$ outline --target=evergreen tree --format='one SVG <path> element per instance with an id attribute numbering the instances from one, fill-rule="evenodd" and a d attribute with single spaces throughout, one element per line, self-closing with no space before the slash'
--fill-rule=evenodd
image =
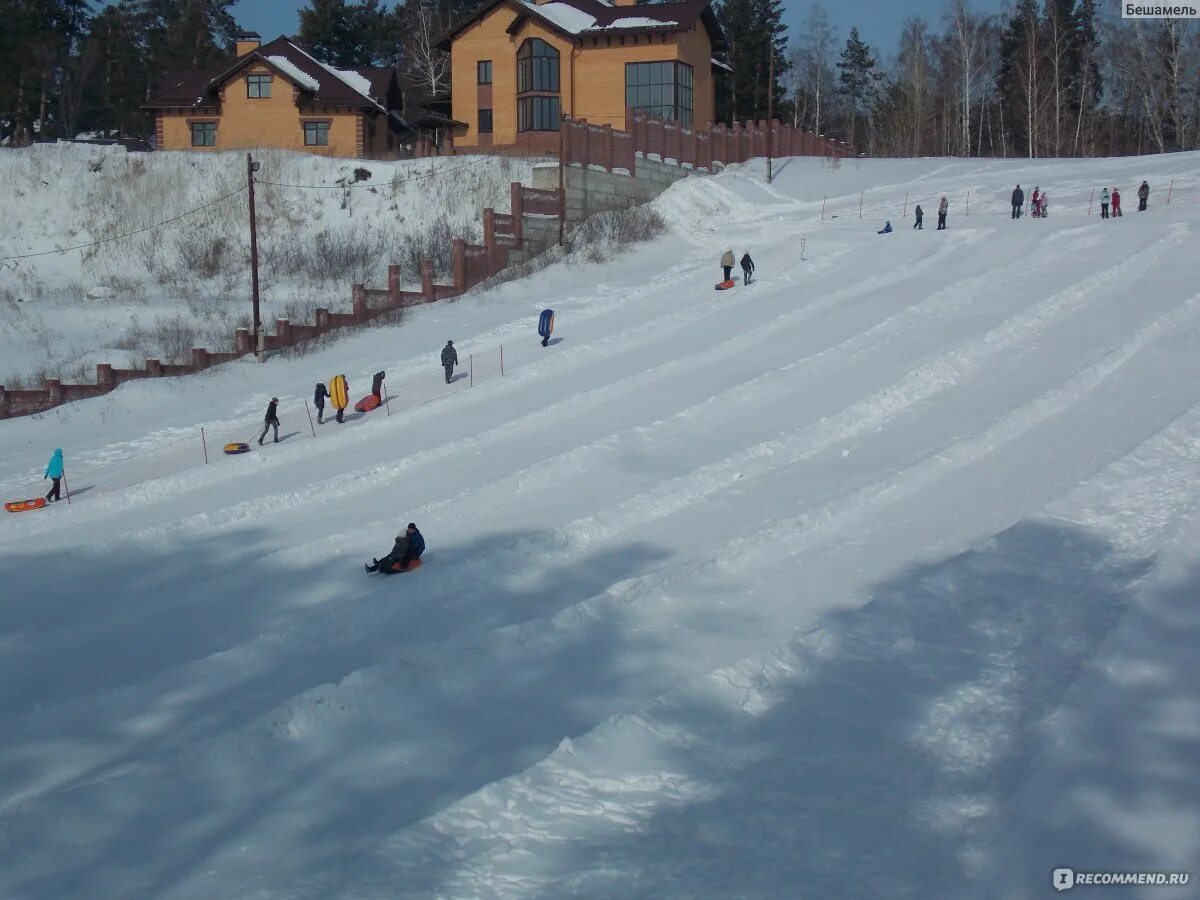
<path id="1" fill-rule="evenodd" d="M 756 121 L 767 118 L 768 106 L 767 100 L 771 51 L 773 45 L 775 61 L 773 101 L 776 117 L 787 117 L 788 95 L 785 75 L 791 64 L 787 56 L 786 26 L 782 23 L 782 3 L 778 0 L 725 0 L 718 9 L 729 43 L 729 61 L 733 71 L 720 81 L 717 102 L 717 119 L 723 121 Z"/>
<path id="2" fill-rule="evenodd" d="M 144 36 L 139 27 L 139 20 L 131 0 L 123 0 L 118 4 L 105 7 L 91 21 L 84 51 L 96 59 L 83 93 L 83 127 L 118 137 L 145 137 L 151 129 L 150 117 L 141 109 L 148 85 L 159 77 L 159 73 L 147 71 L 144 55 Z"/>
<path id="3" fill-rule="evenodd" d="M 383 65 L 394 65 L 398 60 L 397 48 L 401 41 L 400 19 L 394 10 L 389 10 L 378 0 L 361 0 L 355 3 L 344 0 L 310 0 L 310 5 L 300 10 L 298 41 L 308 52 L 321 61 L 339 68 L 354 68 Z"/>
<path id="4" fill-rule="evenodd" d="M 869 45 L 860 38 L 857 28 L 853 26 L 837 66 L 839 72 L 838 79 L 841 93 L 844 99 L 847 123 L 848 143 L 854 147 L 857 131 L 856 122 L 862 116 L 868 116 L 872 114 L 882 75 L 876 71 L 877 62 Z"/>

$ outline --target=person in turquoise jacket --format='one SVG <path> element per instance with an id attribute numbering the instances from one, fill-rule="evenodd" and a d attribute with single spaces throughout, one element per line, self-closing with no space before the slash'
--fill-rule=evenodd
<path id="1" fill-rule="evenodd" d="M 60 483 L 64 474 L 64 465 L 63 452 L 61 448 L 55 449 L 44 473 L 44 480 L 49 477 L 54 484 L 46 496 L 47 502 L 53 502 L 61 499 L 60 492 Z"/>

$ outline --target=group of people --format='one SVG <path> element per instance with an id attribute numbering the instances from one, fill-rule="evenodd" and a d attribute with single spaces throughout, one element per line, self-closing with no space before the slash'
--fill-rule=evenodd
<path id="1" fill-rule="evenodd" d="M 946 221 L 948 213 L 949 204 L 947 196 L 942 196 L 939 203 L 938 210 L 938 219 L 937 230 L 946 230 Z M 924 212 L 920 204 L 917 204 L 914 210 L 915 218 L 913 228 L 915 230 L 923 230 L 923 222 Z M 893 229 L 889 219 L 885 221 L 884 227 L 876 234 L 885 234 L 892 233 Z"/>
<path id="2" fill-rule="evenodd" d="M 1120 192 L 1118 187 L 1113 187 L 1110 192 L 1109 187 L 1103 187 L 1100 193 L 1101 218 L 1122 217 L 1122 213 Z M 1039 186 L 1035 186 L 1031 196 L 1031 216 L 1037 218 L 1045 218 L 1047 214 L 1047 193 L 1041 190 Z M 1026 196 L 1018 183 L 1012 194 L 1012 218 L 1017 219 L 1022 216 Z M 1147 211 L 1150 190 L 1149 182 L 1144 179 L 1136 193 L 1139 200 L 1138 211 Z"/>
<path id="3" fill-rule="evenodd" d="M 744 252 L 739 264 L 743 273 L 743 284 L 748 285 L 752 283 L 755 266 L 748 252 Z M 720 258 L 724 276 L 723 281 L 730 282 L 735 256 L 732 249 L 727 249 Z"/>

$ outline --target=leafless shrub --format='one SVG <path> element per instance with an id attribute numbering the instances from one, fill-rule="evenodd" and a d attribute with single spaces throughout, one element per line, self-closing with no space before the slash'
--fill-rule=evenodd
<path id="1" fill-rule="evenodd" d="M 196 235 L 192 234 L 181 234 L 175 238 L 176 252 L 185 272 L 207 279 L 215 278 L 224 272 L 228 266 L 234 263 L 235 253 L 233 246 L 225 237 L 213 234 Z"/>

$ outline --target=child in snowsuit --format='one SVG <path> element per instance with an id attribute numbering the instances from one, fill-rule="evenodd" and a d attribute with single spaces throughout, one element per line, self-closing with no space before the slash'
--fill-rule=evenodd
<path id="1" fill-rule="evenodd" d="M 445 381 L 447 385 L 451 383 L 454 368 L 458 363 L 458 359 L 456 351 L 453 346 L 452 341 L 448 341 L 446 345 L 441 352 L 440 359 L 445 371 Z"/>
<path id="2" fill-rule="evenodd" d="M 265 437 L 269 429 L 274 428 L 274 442 L 279 443 L 278 431 L 280 424 L 276 411 L 277 410 L 278 398 L 273 397 L 270 401 L 264 419 L 264 427 L 258 438 L 259 445 L 262 446 Z"/>
<path id="3" fill-rule="evenodd" d="M 324 383 L 318 382 L 315 386 L 313 401 L 318 413 L 317 420 L 319 424 L 323 424 L 323 412 L 325 404 L 325 399 L 329 396 L 328 391 Z"/>
<path id="4" fill-rule="evenodd" d="M 1147 181 L 1144 180 L 1138 190 L 1137 194 L 1139 201 L 1138 211 L 1146 211 L 1147 207 L 1148 198 L 1150 191 Z"/>
<path id="5" fill-rule="evenodd" d="M 64 462 L 62 449 L 55 449 L 44 473 L 44 481 L 47 477 L 52 480 L 52 487 L 46 496 L 47 503 L 60 500 L 60 483 L 64 474 Z"/>
<path id="6" fill-rule="evenodd" d="M 918 204 L 915 209 L 915 222 L 913 228 L 916 230 L 923 230 L 923 211 L 920 205 Z"/>
<path id="7" fill-rule="evenodd" d="M 1111 200 L 1111 213 L 1112 217 L 1118 217 L 1122 216 L 1120 204 L 1121 200 L 1119 188 L 1115 187 L 1112 189 Z"/>
<path id="8" fill-rule="evenodd" d="M 893 230 L 889 219 L 885 224 L 884 228 L 877 232 L 877 234 L 884 234 L 891 233 Z"/>
<path id="9" fill-rule="evenodd" d="M 938 212 L 938 221 L 937 230 L 946 230 L 946 219 L 948 211 L 948 200 L 944 195 L 940 201 Z"/>
<path id="10" fill-rule="evenodd" d="M 743 272 L 743 284 L 748 285 L 752 283 L 754 270 L 755 266 L 748 252 L 746 251 L 740 261 L 740 265 Z"/>
<path id="11" fill-rule="evenodd" d="M 1105 219 L 1109 218 L 1109 211 L 1110 195 L 1108 189 L 1103 188 L 1100 196 L 1101 214 L 1101 218 Z"/>
<path id="12" fill-rule="evenodd" d="M 1031 216 L 1035 218 L 1039 217 L 1040 191 L 1040 187 L 1036 185 L 1031 195 L 1031 208 L 1030 212 Z"/>
<path id="13" fill-rule="evenodd" d="M 367 572 L 379 572 L 383 574 L 391 574 L 397 571 L 404 571 L 412 560 L 419 559 L 425 548 L 425 542 L 415 523 L 409 523 L 405 534 L 396 537 L 392 550 L 383 559 L 373 559 L 372 564 L 364 566 Z"/>

